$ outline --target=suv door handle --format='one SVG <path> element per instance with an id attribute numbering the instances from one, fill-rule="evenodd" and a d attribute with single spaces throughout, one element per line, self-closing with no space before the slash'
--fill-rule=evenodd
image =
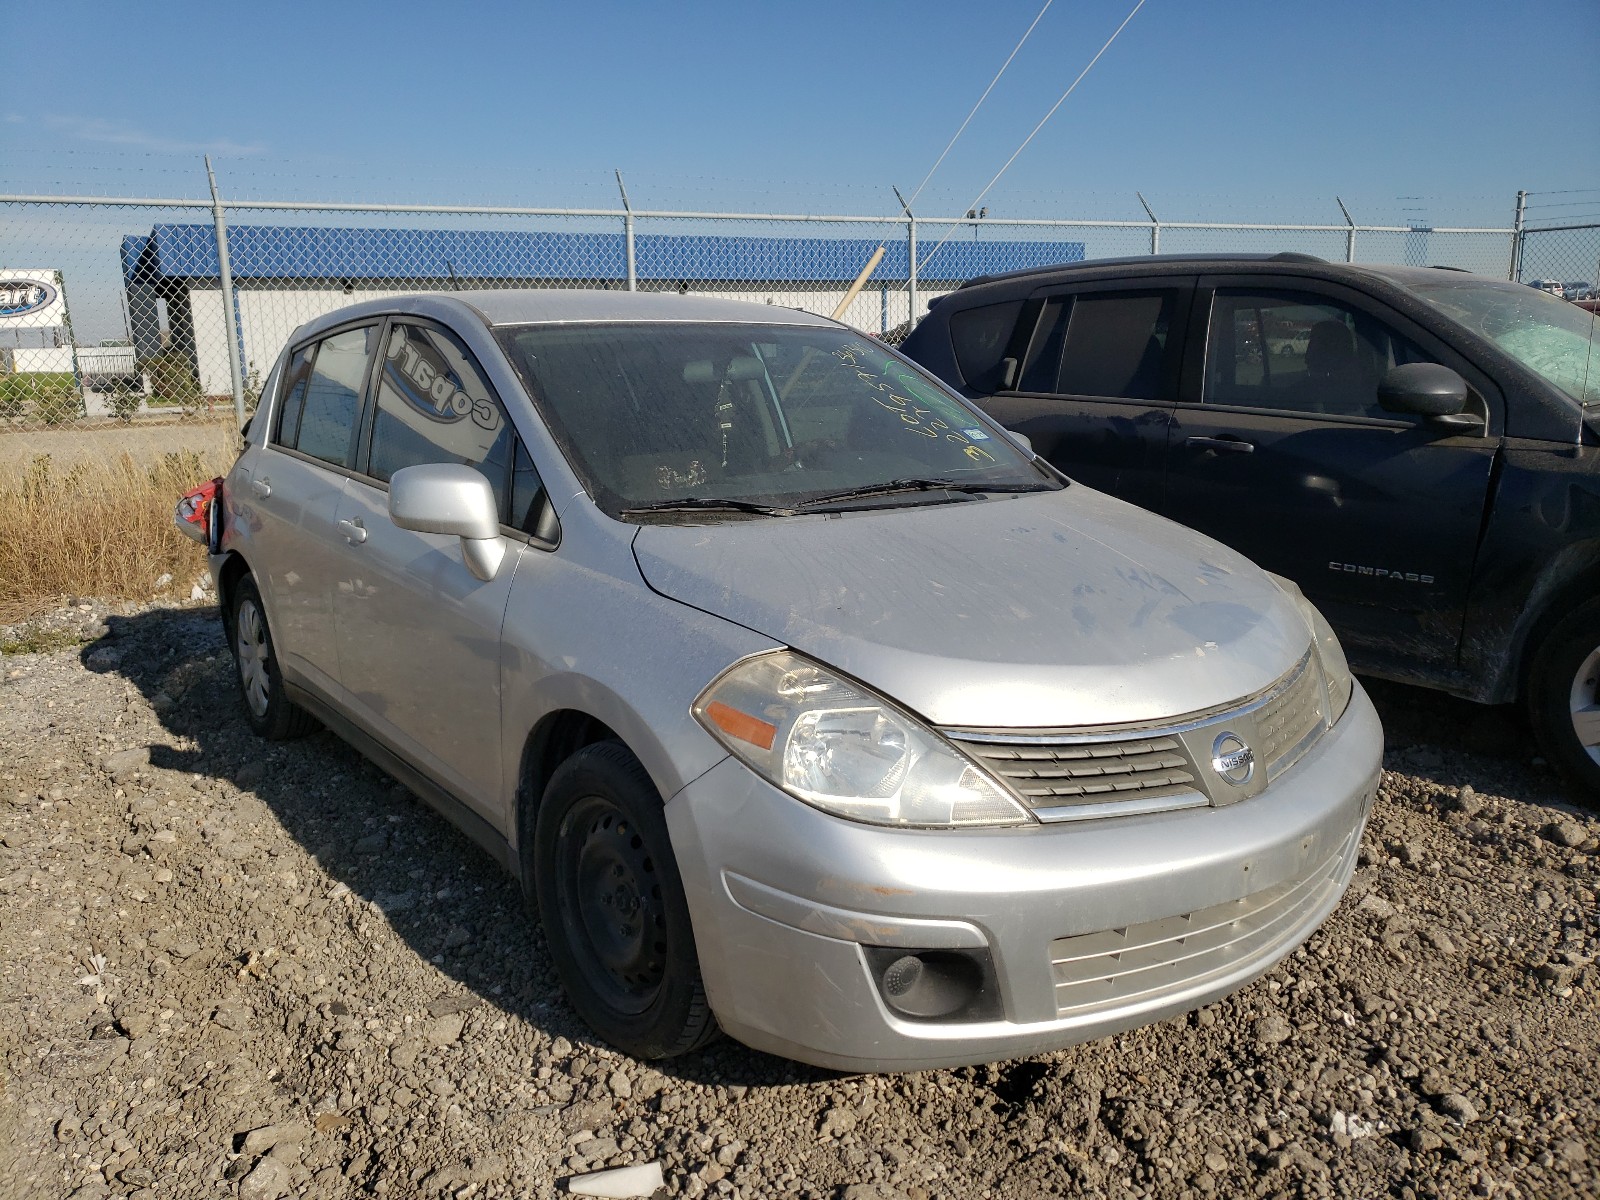
<path id="1" fill-rule="evenodd" d="M 367 532 L 359 518 L 353 519 L 343 519 L 338 522 L 338 528 L 350 544 L 362 544 L 367 538 Z"/>
<path id="2" fill-rule="evenodd" d="M 1256 447 L 1253 443 L 1236 437 L 1226 436 L 1221 437 L 1199 436 L 1191 436 L 1186 439 L 1186 445 L 1203 447 L 1209 449 L 1237 453 L 1253 453 Z"/>
<path id="3" fill-rule="evenodd" d="M 257 496 L 264 499 L 270 496 L 271 492 L 270 480 L 263 478 L 257 478 L 251 480 L 251 490 Z"/>

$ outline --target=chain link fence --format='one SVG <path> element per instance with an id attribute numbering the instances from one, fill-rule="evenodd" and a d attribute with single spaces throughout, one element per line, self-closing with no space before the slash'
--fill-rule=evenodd
<path id="1" fill-rule="evenodd" d="M 1573 302 L 1600 299 L 1600 188 L 1575 188 L 1537 192 L 1518 192 L 1516 214 L 1517 246 L 1512 268 L 1512 278 Z"/>
<path id="2" fill-rule="evenodd" d="M 1572 301 L 1600 299 L 1600 221 L 1581 224 L 1528 228 L 1521 235 L 1516 279 Z"/>
<path id="3" fill-rule="evenodd" d="M 1333 260 L 1442 264 L 1505 277 L 1512 272 L 1513 230 L 1318 225 L 1067 221 L 848 216 L 278 203 L 0 196 L 0 439 L 9 433 L 168 421 L 234 421 L 252 409 L 264 377 L 293 329 L 314 317 L 356 301 L 419 291 L 470 291 L 488 288 L 602 288 L 712 295 L 830 315 L 880 245 L 884 256 L 842 318 L 865 332 L 896 341 L 936 298 L 975 276 L 1093 258 L 1167 252 L 1307 252 Z"/>

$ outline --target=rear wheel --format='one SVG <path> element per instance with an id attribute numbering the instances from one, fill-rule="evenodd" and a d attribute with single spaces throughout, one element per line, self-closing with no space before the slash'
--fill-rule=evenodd
<path id="1" fill-rule="evenodd" d="M 1540 645 L 1532 666 L 1528 699 L 1531 720 L 1548 757 L 1581 791 L 1580 802 L 1600 810 L 1600 599 L 1579 607 L 1560 621 Z"/>
<path id="2" fill-rule="evenodd" d="M 270 740 L 282 740 L 304 735 L 318 727 L 315 719 L 287 697 L 277 663 L 272 638 L 259 592 L 251 576 L 245 574 L 233 589 L 233 607 L 230 625 L 239 680 L 247 718 L 257 734 Z"/>
<path id="3" fill-rule="evenodd" d="M 552 776 L 536 818 L 534 837 L 535 891 L 551 954 L 573 1007 L 604 1039 L 640 1059 L 666 1058 L 698 1048 L 718 1032 L 701 981 L 687 905 L 671 848 L 660 796 L 638 760 L 618 741 L 586 746 L 561 765 Z"/>

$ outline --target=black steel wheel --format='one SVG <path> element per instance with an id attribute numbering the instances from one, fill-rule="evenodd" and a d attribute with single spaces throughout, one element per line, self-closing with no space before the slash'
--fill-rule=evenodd
<path id="1" fill-rule="evenodd" d="M 687 908 L 658 793 L 636 758 L 619 742 L 586 746 L 561 765 L 550 780 L 535 822 L 533 863 L 539 910 L 555 964 L 574 1008 L 603 1038 L 638 1058 L 665 1058 L 695 1049 L 715 1035 L 716 1026 L 705 998 Z"/>

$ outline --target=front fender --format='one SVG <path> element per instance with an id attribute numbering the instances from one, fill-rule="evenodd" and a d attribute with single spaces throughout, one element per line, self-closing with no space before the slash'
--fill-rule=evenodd
<path id="1" fill-rule="evenodd" d="M 778 646 L 772 639 L 631 584 L 603 579 L 576 562 L 552 555 L 524 561 L 513 586 L 502 639 L 503 811 L 499 825 L 514 840 L 518 826 L 516 807 L 523 768 L 523 753 L 535 731 L 553 714 L 571 712 L 589 716 L 610 728 L 640 760 L 663 798 L 670 799 L 727 754 L 693 717 L 690 708 L 702 689 L 733 661 Z"/>

